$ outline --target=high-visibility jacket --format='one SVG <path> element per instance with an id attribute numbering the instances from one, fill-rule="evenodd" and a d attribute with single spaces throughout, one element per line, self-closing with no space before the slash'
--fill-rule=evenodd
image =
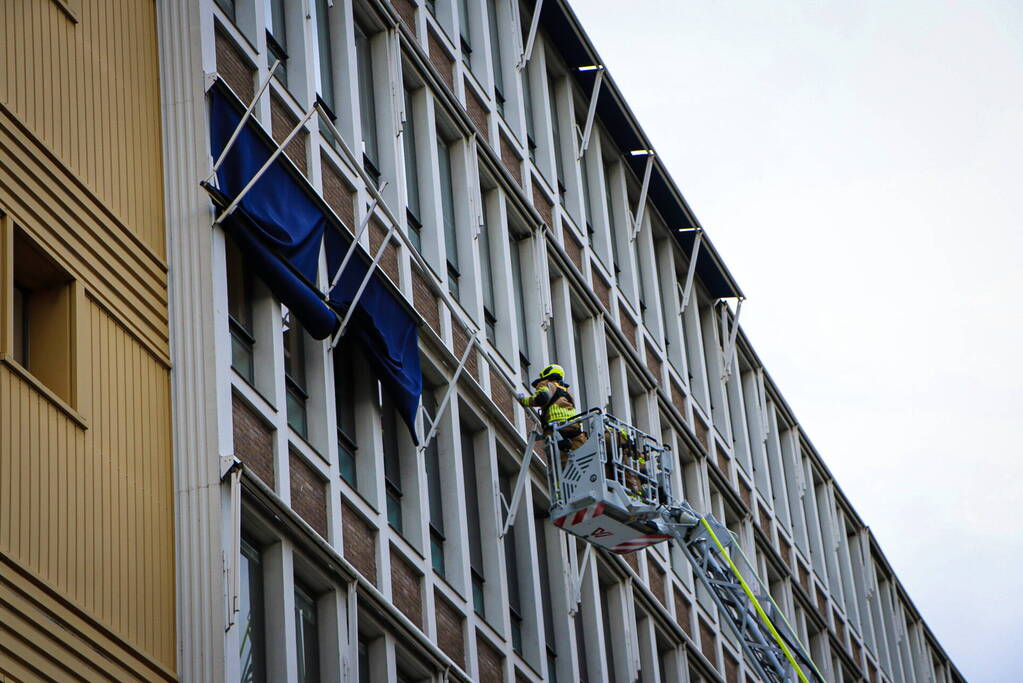
<path id="1" fill-rule="evenodd" d="M 522 405 L 528 408 L 540 408 L 542 420 L 546 424 L 570 419 L 578 414 L 572 395 L 568 392 L 568 385 L 552 379 L 553 380 L 542 380 L 536 384 L 534 394 L 523 399 Z"/>

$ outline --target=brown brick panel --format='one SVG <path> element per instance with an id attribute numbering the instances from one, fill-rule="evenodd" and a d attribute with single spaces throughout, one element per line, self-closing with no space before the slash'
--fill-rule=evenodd
<path id="1" fill-rule="evenodd" d="M 791 567 L 791 545 L 780 533 L 778 536 L 778 550 L 786 564 Z"/>
<path id="2" fill-rule="evenodd" d="M 623 306 L 619 305 L 619 319 L 621 329 L 633 348 L 637 348 L 636 334 L 637 330 L 636 323 L 632 320 L 630 316 Z"/>
<path id="3" fill-rule="evenodd" d="M 573 231 L 566 228 L 563 233 L 564 235 L 564 247 L 570 259 L 575 265 L 580 272 L 583 272 L 583 265 L 582 246 L 577 240 Z"/>
<path id="4" fill-rule="evenodd" d="M 453 330 L 454 352 L 457 357 L 461 359 L 469 340 L 468 334 L 455 322 L 452 326 Z M 475 350 L 470 353 L 465 365 L 465 370 L 479 381 L 479 371 L 477 359 L 479 353 Z"/>
<path id="5" fill-rule="evenodd" d="M 698 439 L 703 445 L 705 449 L 709 450 L 710 446 L 709 439 L 709 427 L 700 416 L 694 413 L 694 430 Z"/>
<path id="6" fill-rule="evenodd" d="M 764 533 L 770 538 L 771 532 L 771 518 L 765 506 L 758 504 L 760 526 Z"/>
<path id="7" fill-rule="evenodd" d="M 799 582 L 806 594 L 812 597 L 810 590 L 809 577 L 809 572 L 802 562 L 798 562 L 798 570 Z"/>
<path id="8" fill-rule="evenodd" d="M 845 627 L 841 615 L 837 612 L 839 611 L 832 609 L 832 616 L 834 624 L 834 631 L 837 636 L 839 641 L 844 644 L 845 642 Z"/>
<path id="9" fill-rule="evenodd" d="M 484 636 L 477 632 L 477 653 L 479 668 L 479 681 L 499 681 L 504 680 L 503 671 L 503 665 L 504 659 L 501 655 L 489 642 Z"/>
<path id="10" fill-rule="evenodd" d="M 217 72 L 243 102 L 248 103 L 253 99 L 255 92 L 255 69 L 234 42 L 222 31 L 217 30 L 215 39 L 216 47 Z"/>
<path id="11" fill-rule="evenodd" d="M 737 659 L 728 650 L 724 650 L 724 672 L 726 683 L 740 683 Z"/>
<path id="12" fill-rule="evenodd" d="M 272 132 L 273 139 L 280 145 L 299 121 L 288 111 L 284 103 L 275 96 L 271 96 L 271 110 Z M 306 144 L 308 136 L 306 131 L 302 129 L 289 143 L 283 152 L 293 161 L 301 173 L 307 174 Z"/>
<path id="13" fill-rule="evenodd" d="M 714 632 L 708 623 L 702 617 L 698 617 L 700 638 L 700 648 L 704 655 L 716 669 L 717 666 L 716 649 L 716 641 Z"/>
<path id="14" fill-rule="evenodd" d="M 674 592 L 676 615 L 676 621 L 690 637 L 692 637 L 691 614 L 691 606 L 689 601 L 679 589 L 675 587 Z"/>
<path id="15" fill-rule="evenodd" d="M 862 653 L 861 648 L 858 642 L 854 638 L 850 638 L 850 652 L 853 659 L 856 663 L 858 667 L 862 667 Z"/>
<path id="16" fill-rule="evenodd" d="M 544 441 L 539 441 L 534 443 L 534 452 L 541 462 L 546 466 L 547 464 L 546 458 L 546 454 L 544 450 Z"/>
<path id="17" fill-rule="evenodd" d="M 500 152 L 502 160 L 508 170 L 515 180 L 517 185 L 522 186 L 521 159 L 514 149 L 513 145 L 506 135 L 501 134 L 501 139 Z"/>
<path id="18" fill-rule="evenodd" d="M 725 475 L 727 480 L 729 477 L 729 461 L 727 453 L 723 449 L 719 448 L 716 452 L 716 464 L 719 470 Z"/>
<path id="19" fill-rule="evenodd" d="M 422 598 L 421 593 L 421 576 L 414 566 L 398 551 L 392 547 L 391 556 L 392 601 L 399 610 L 421 629 L 423 625 Z"/>
<path id="20" fill-rule="evenodd" d="M 685 393 L 676 380 L 671 380 L 671 393 L 672 403 L 682 416 L 685 418 L 686 414 L 685 397 Z"/>
<path id="21" fill-rule="evenodd" d="M 540 187 L 539 182 L 537 181 L 533 183 L 533 200 L 534 206 L 544 221 L 548 226 L 553 227 L 552 212 L 553 204 Z"/>
<path id="22" fill-rule="evenodd" d="M 491 397 L 502 412 L 513 425 L 515 422 L 515 398 L 511 391 L 495 369 L 491 366 L 490 373 Z"/>
<path id="23" fill-rule="evenodd" d="M 869 679 L 871 683 L 875 683 L 879 680 L 877 667 L 871 662 L 868 662 L 869 675 Z"/>
<path id="24" fill-rule="evenodd" d="M 449 89 L 453 91 L 453 60 L 443 45 L 441 40 L 432 28 L 428 32 L 429 60 L 440 73 L 444 82 L 448 85 Z"/>
<path id="25" fill-rule="evenodd" d="M 437 591 L 435 591 L 435 614 L 437 629 L 438 646 L 457 664 L 464 669 L 465 665 L 464 642 L 464 619 L 461 613 Z"/>
<path id="26" fill-rule="evenodd" d="M 232 397 L 233 409 L 233 426 L 234 454 L 271 489 L 275 489 L 273 443 L 273 431 L 257 414 L 251 407 L 235 393 Z"/>
<path id="27" fill-rule="evenodd" d="M 610 312 L 611 305 L 610 300 L 610 294 L 611 290 L 610 286 L 599 273 L 595 268 L 590 268 L 593 274 L 592 281 L 593 290 L 596 295 L 606 310 Z"/>
<path id="28" fill-rule="evenodd" d="M 412 0 L 392 0 L 392 4 L 400 17 L 408 27 L 415 35 L 415 15 L 416 7 Z"/>
<path id="29" fill-rule="evenodd" d="M 289 465 L 291 492 L 291 507 L 315 530 L 323 537 L 327 537 L 327 484 L 320 474 L 299 455 L 292 451 L 289 455 Z"/>
<path id="30" fill-rule="evenodd" d="M 376 533 L 372 526 L 350 505 L 343 501 L 342 506 L 343 540 L 344 557 L 373 585 L 377 585 L 376 542 Z"/>
<path id="31" fill-rule="evenodd" d="M 752 490 L 748 483 L 740 476 L 738 479 L 738 484 L 740 496 L 748 509 L 752 508 Z"/>
<path id="32" fill-rule="evenodd" d="M 398 247 L 392 237 L 385 249 L 379 263 L 380 267 L 395 284 L 399 283 Z M 387 233 L 387 229 L 383 225 L 375 216 L 370 222 L 370 256 L 375 256 Z"/>
<path id="33" fill-rule="evenodd" d="M 413 304 L 415 309 L 438 335 L 440 334 L 440 313 L 437 298 L 429 286 L 424 275 L 417 270 L 413 269 L 412 274 Z"/>
<path id="34" fill-rule="evenodd" d="M 648 558 L 649 580 L 649 588 L 662 605 L 668 605 L 665 593 L 665 574 L 652 558 Z"/>
<path id="35" fill-rule="evenodd" d="M 645 352 L 647 368 L 654 374 L 656 378 L 660 381 L 662 377 L 662 363 L 651 345 L 647 342 L 645 345 Z"/>
<path id="36" fill-rule="evenodd" d="M 466 80 L 464 84 L 466 96 L 466 110 L 484 140 L 489 140 L 487 110 L 482 100 L 480 99 L 472 85 Z"/>
<path id="37" fill-rule="evenodd" d="M 518 669 L 516 667 L 515 672 L 515 679 L 516 683 L 531 683 L 531 679 L 528 677 Z"/>
<path id="38" fill-rule="evenodd" d="M 622 555 L 627 564 L 638 574 L 639 572 L 639 566 L 638 559 L 640 551 L 635 551 Z"/>
<path id="39" fill-rule="evenodd" d="M 355 208 L 357 195 L 355 191 L 343 176 L 327 158 L 326 154 L 321 154 L 323 191 L 323 196 L 325 201 L 343 222 L 350 233 L 354 235 L 355 227 Z"/>
<path id="40" fill-rule="evenodd" d="M 819 613 L 826 616 L 827 601 L 822 590 L 818 584 L 814 583 L 814 588 L 815 600 Z"/>

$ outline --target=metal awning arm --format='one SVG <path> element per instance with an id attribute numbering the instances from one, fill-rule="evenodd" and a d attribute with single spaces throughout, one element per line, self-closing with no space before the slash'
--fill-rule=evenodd
<path id="1" fill-rule="evenodd" d="M 690 258 L 680 305 L 680 316 L 684 313 L 687 308 L 690 298 L 696 270 L 696 265 L 703 237 L 703 229 L 697 228 L 692 252 Z"/>
<path id="2" fill-rule="evenodd" d="M 454 374 L 448 384 L 448 387 L 436 413 L 431 420 L 431 427 L 423 442 L 419 447 L 420 452 L 425 450 L 438 431 L 441 417 L 445 411 L 457 386 L 458 380 L 466 365 L 471 352 L 478 344 L 478 338 L 475 334 L 470 337 L 465 349 Z"/>
<path id="3" fill-rule="evenodd" d="M 581 160 L 585 153 L 589 143 L 601 86 L 605 71 L 604 65 L 596 65 L 592 67 L 580 67 L 579 71 L 590 70 L 596 70 L 596 75 L 585 122 L 581 137 L 580 148 L 577 156 L 577 160 Z M 583 171 L 585 174 L 585 167 Z"/>
<path id="4" fill-rule="evenodd" d="M 529 469 L 534 453 L 535 442 L 537 435 L 535 432 L 531 432 L 531 438 L 527 439 L 527 443 L 526 448 L 523 454 L 520 470 L 510 504 L 508 504 L 507 516 L 498 538 L 503 538 L 508 532 L 510 528 L 514 525 L 517 513 L 529 474 Z"/>
<path id="5" fill-rule="evenodd" d="M 292 140 L 319 109 L 315 104 L 296 125 L 278 146 L 267 160 L 248 182 L 238 194 L 216 219 L 214 223 L 220 223 L 234 211 L 245 196 L 262 176 Z"/>
<path id="6" fill-rule="evenodd" d="M 526 65 L 531 55 L 534 44 L 538 26 L 543 0 L 536 0 L 526 43 L 516 67 L 520 72 Z"/>
<path id="7" fill-rule="evenodd" d="M 647 162 L 645 168 L 639 197 L 635 213 L 632 217 L 633 225 L 633 232 L 630 240 L 635 240 L 641 229 L 645 211 L 647 197 L 655 153 L 651 150 L 644 150 L 647 156 Z"/>
<path id="8" fill-rule="evenodd" d="M 328 296 L 336 286 L 347 264 L 351 257 L 356 251 L 358 243 L 367 227 L 379 203 L 379 199 L 383 190 L 388 184 L 388 180 L 382 180 L 376 195 L 372 199 L 353 239 L 335 274 L 331 280 L 327 292 Z"/>
<path id="9" fill-rule="evenodd" d="M 363 293 L 375 271 L 386 249 L 390 242 L 391 235 L 395 232 L 396 225 L 392 223 L 374 257 L 374 258 L 356 292 L 337 331 L 331 340 L 330 349 L 333 350 L 343 335 L 347 325 L 351 318 Z"/>
<path id="10" fill-rule="evenodd" d="M 732 322 L 726 346 L 724 350 L 725 356 L 724 370 L 722 376 L 722 381 L 727 382 L 731 375 L 735 346 L 739 324 L 739 318 L 744 300 L 744 298 L 739 298 L 735 315 Z M 725 318 L 727 323 L 727 314 Z"/>
<path id="11" fill-rule="evenodd" d="M 279 58 L 274 63 L 269 70 L 264 80 L 249 104 L 244 113 L 213 166 L 210 174 L 205 178 L 204 183 L 210 182 L 225 159 L 227 154 L 233 145 L 262 95 L 272 79 L 274 73 L 280 64 Z"/>
<path id="12" fill-rule="evenodd" d="M 589 558 L 593 547 L 593 543 L 587 543 L 584 551 L 583 556 L 578 565 L 576 575 L 574 579 L 572 597 L 572 606 L 569 611 L 569 616 L 573 618 L 578 611 L 579 605 L 581 601 L 581 589 L 586 570 L 589 564 Z"/>

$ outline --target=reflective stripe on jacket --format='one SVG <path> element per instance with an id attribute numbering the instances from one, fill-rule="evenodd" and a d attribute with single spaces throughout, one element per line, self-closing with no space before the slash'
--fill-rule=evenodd
<path id="1" fill-rule="evenodd" d="M 522 403 L 526 408 L 542 408 L 542 420 L 546 423 L 562 421 L 575 417 L 578 413 L 572 396 L 568 391 L 568 385 L 560 383 L 554 380 L 542 380 L 537 384 L 534 394 L 524 399 Z"/>

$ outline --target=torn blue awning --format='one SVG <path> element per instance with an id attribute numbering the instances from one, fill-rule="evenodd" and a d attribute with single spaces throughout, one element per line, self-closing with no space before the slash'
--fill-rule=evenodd
<path id="1" fill-rule="evenodd" d="M 346 330 L 346 334 L 354 336 L 358 340 L 377 375 L 394 400 L 416 443 L 416 416 L 422 389 L 422 380 L 418 344 L 418 329 L 414 320 L 378 276 L 368 281 Z M 354 298 L 368 270 L 368 265 L 363 258 L 351 258 L 330 296 L 330 302 L 341 310 L 347 309 Z M 328 230 L 325 239 L 327 268 L 333 278 L 351 242 L 351 237 L 336 230 Z"/>
<path id="2" fill-rule="evenodd" d="M 334 309 L 347 311 L 371 263 L 364 250 L 358 246 L 327 303 L 315 286 L 321 249 L 326 235 L 327 268 L 332 278 L 351 242 L 350 234 L 322 204 L 306 181 L 290 169 L 284 158 L 279 156 L 243 198 L 233 213 L 223 221 L 223 228 L 230 233 L 253 269 L 313 338 L 324 339 L 334 333 L 340 323 Z M 422 389 L 417 326 L 413 316 L 378 273 L 370 278 L 345 331 L 358 340 L 381 382 L 392 397 L 416 442 L 416 418 Z M 271 156 L 275 146 L 254 120 L 246 123 L 217 171 L 217 188 L 206 187 L 219 209 L 230 203 Z M 217 159 L 240 121 L 243 110 L 235 97 L 219 81 L 210 91 L 211 153 Z"/>

